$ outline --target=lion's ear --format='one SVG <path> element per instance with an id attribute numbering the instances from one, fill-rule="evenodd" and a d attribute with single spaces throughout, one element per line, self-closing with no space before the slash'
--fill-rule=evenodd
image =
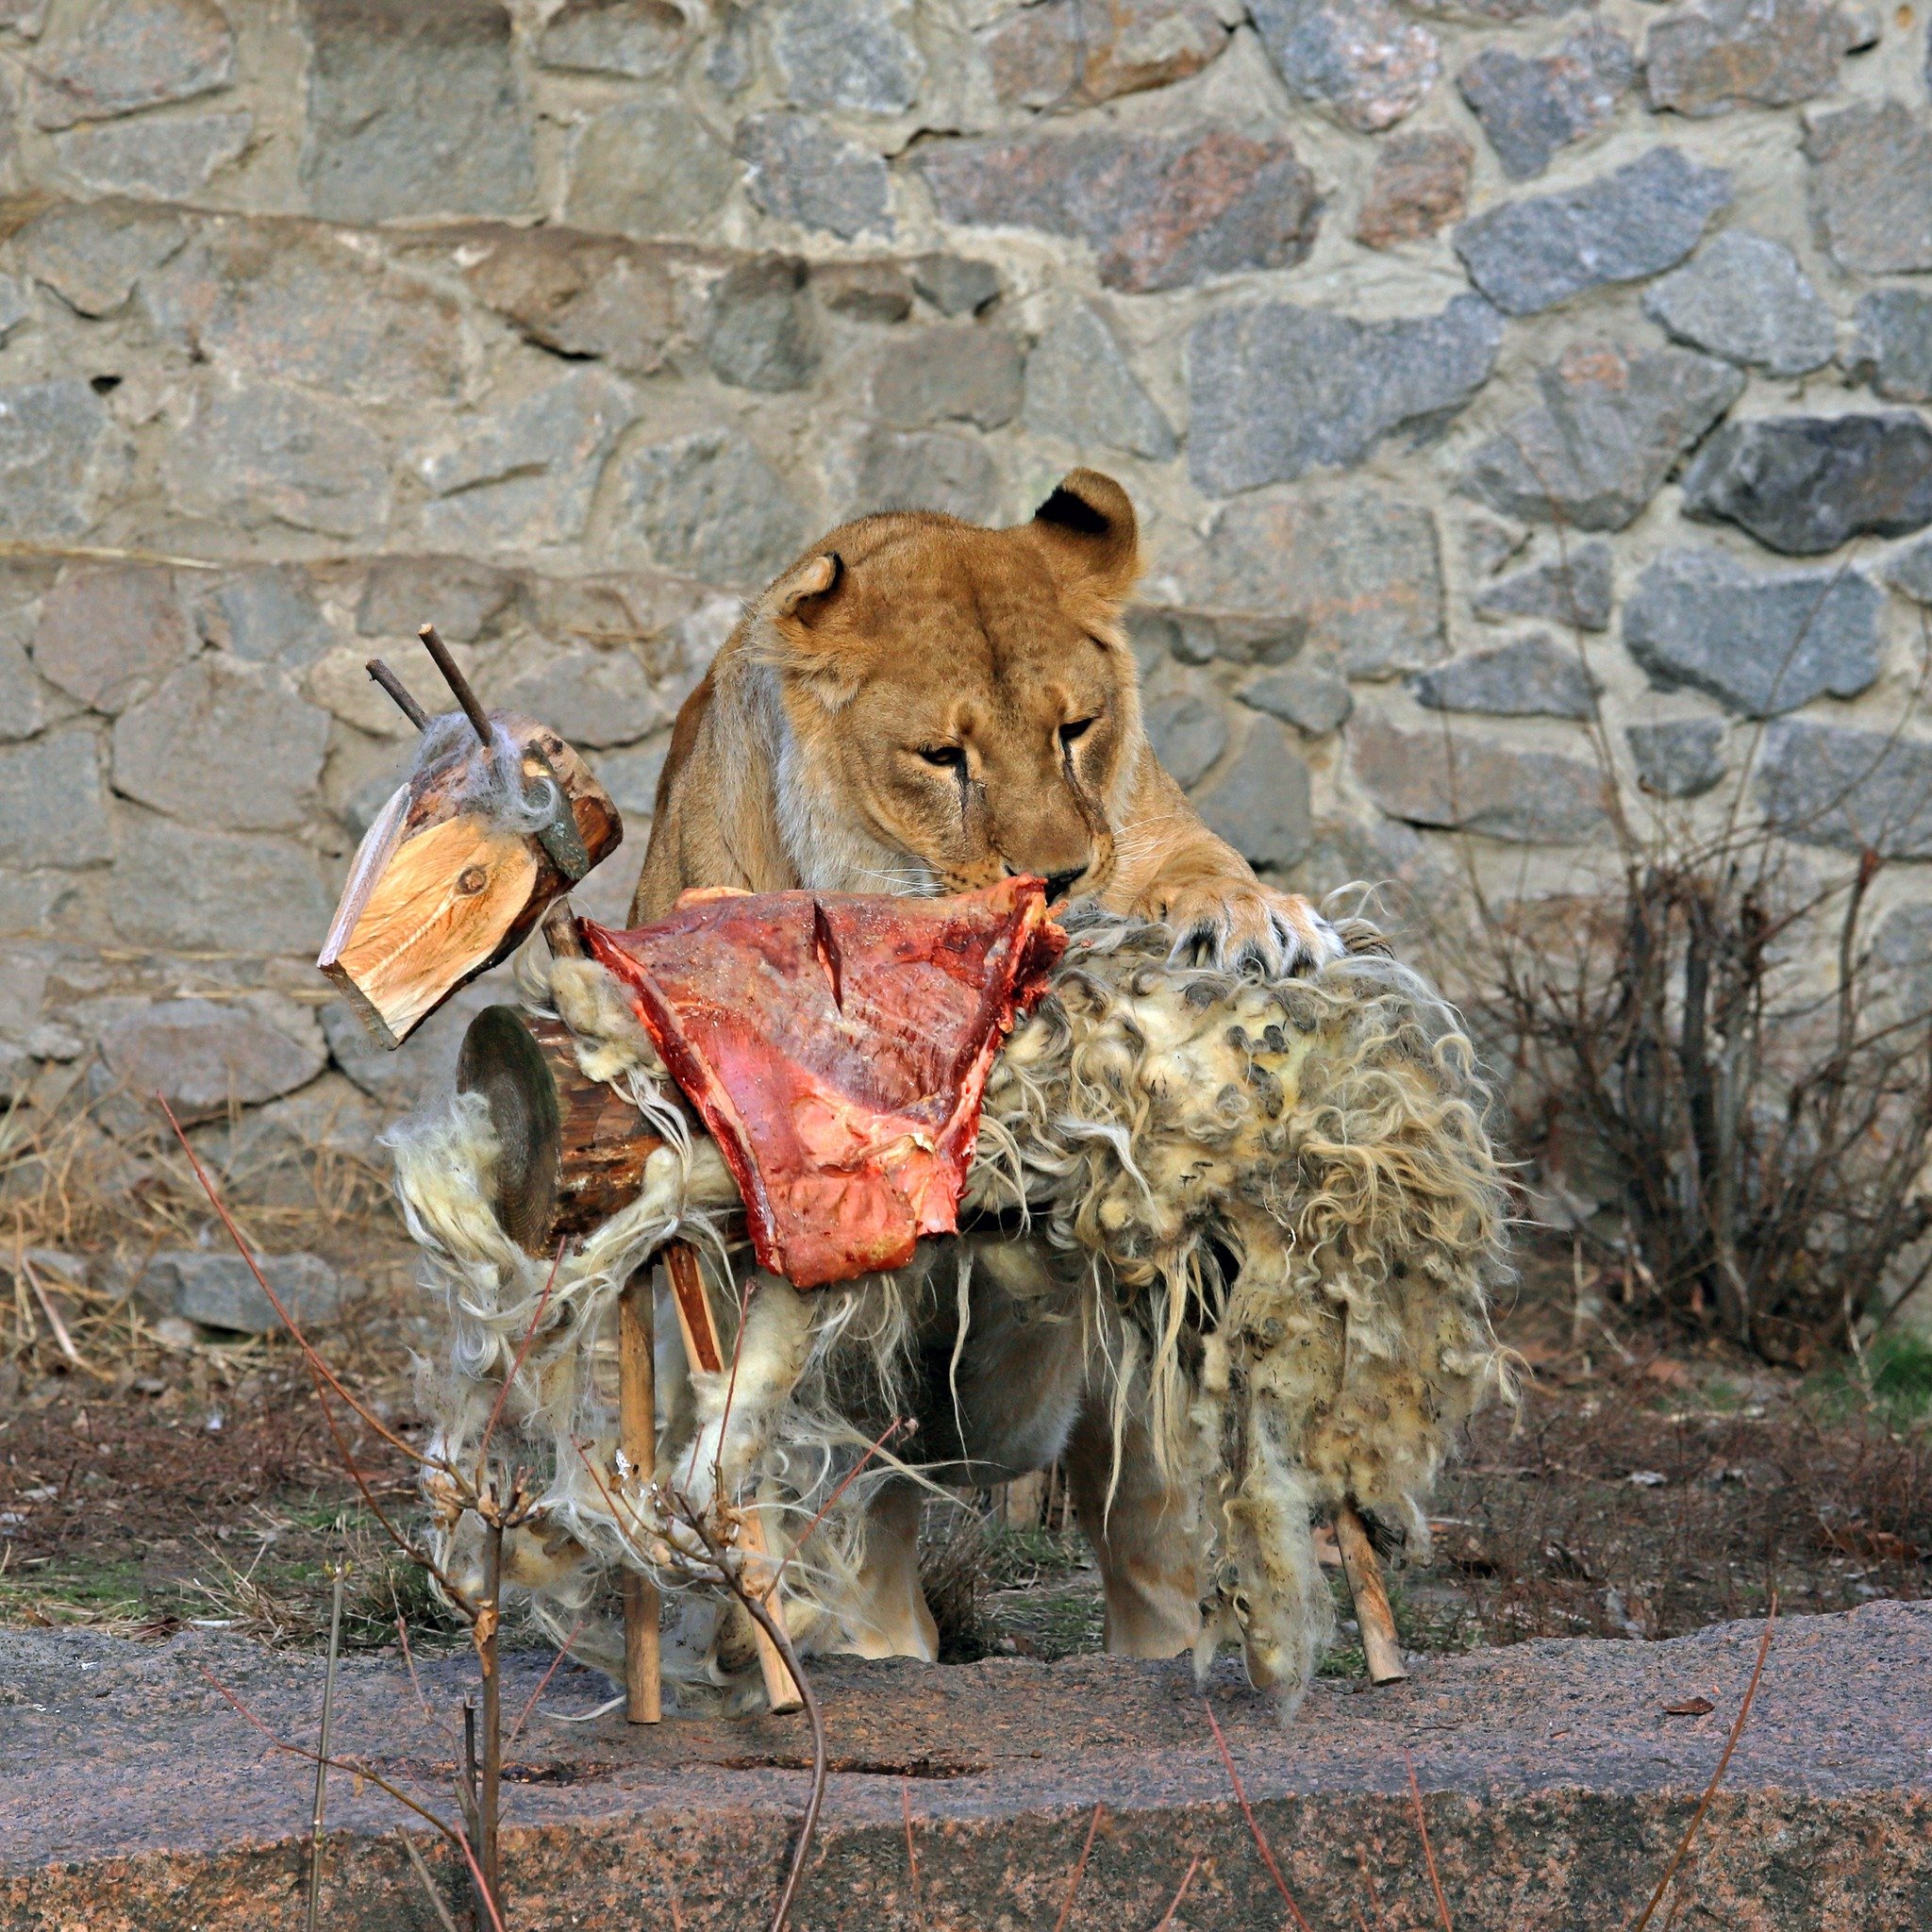
<path id="1" fill-rule="evenodd" d="M 1037 510 L 1030 527 L 1061 569 L 1111 598 L 1124 598 L 1140 574 L 1138 524 L 1131 501 L 1122 485 L 1099 472 L 1082 468 L 1068 473 Z"/>
<path id="2" fill-rule="evenodd" d="M 842 585 L 847 572 L 842 558 L 835 551 L 823 551 L 808 558 L 773 586 L 768 594 L 767 613 L 774 620 L 800 624 L 809 627 L 824 615 Z"/>

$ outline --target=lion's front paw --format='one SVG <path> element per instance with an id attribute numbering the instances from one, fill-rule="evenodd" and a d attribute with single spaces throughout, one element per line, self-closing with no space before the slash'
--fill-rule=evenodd
<path id="1" fill-rule="evenodd" d="M 1152 894 L 1141 911 L 1168 924 L 1175 936 L 1174 954 L 1229 969 L 1253 961 L 1273 977 L 1312 971 L 1341 956 L 1345 945 L 1334 926 L 1305 898 L 1253 881 L 1213 881 Z"/>

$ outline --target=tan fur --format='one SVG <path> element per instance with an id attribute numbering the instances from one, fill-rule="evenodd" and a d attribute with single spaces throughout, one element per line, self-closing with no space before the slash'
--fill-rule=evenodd
<path id="1" fill-rule="evenodd" d="M 1094 471 L 1072 472 L 1029 524 L 994 531 L 925 511 L 873 516 L 835 529 L 754 603 L 681 712 L 658 792 L 652 835 L 630 914 L 634 924 L 660 916 L 691 886 L 928 893 L 969 890 L 1023 871 L 1048 878 L 1063 896 L 1096 899 L 1106 910 L 1158 921 L 1217 961 L 1249 954 L 1278 973 L 1339 957 L 1340 941 L 1306 900 L 1261 884 L 1241 856 L 1208 829 L 1157 759 L 1142 728 L 1136 666 L 1121 629 L 1121 610 L 1141 569 L 1135 511 L 1121 486 Z"/>

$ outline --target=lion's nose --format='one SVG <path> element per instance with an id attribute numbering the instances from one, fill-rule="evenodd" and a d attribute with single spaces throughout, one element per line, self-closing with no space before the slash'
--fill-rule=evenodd
<path id="1" fill-rule="evenodd" d="M 1056 903 L 1067 897 L 1074 884 L 1082 877 L 1087 869 L 1084 865 L 1046 875 L 1047 897 L 1050 903 Z"/>

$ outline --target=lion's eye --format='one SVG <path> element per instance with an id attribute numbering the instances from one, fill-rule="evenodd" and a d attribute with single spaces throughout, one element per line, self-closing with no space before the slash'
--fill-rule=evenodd
<path id="1" fill-rule="evenodd" d="M 917 754 L 927 763 L 942 769 L 957 770 L 964 766 L 965 754 L 962 746 L 956 744 L 923 746 Z"/>
<path id="2" fill-rule="evenodd" d="M 1070 747 L 1085 735 L 1096 721 L 1092 716 L 1065 724 L 1059 729 L 1059 741 L 1064 747 Z"/>

